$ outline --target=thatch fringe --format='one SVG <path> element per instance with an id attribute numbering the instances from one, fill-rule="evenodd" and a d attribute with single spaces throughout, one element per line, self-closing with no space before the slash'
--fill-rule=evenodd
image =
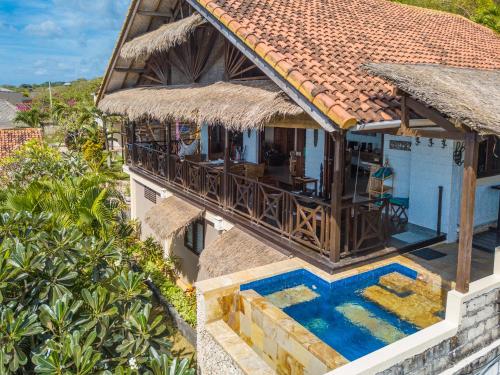
<path id="1" fill-rule="evenodd" d="M 251 82 L 219 82 L 208 85 L 170 86 L 160 86 L 137 88 L 119 91 L 106 96 L 99 102 L 99 108 L 106 113 L 123 115 L 132 120 L 138 120 L 147 117 L 162 121 L 172 121 L 179 120 L 195 123 L 199 125 L 206 124 L 213 125 L 222 124 L 226 127 L 235 130 L 243 130 L 255 128 L 261 128 L 275 118 L 290 116 L 296 116 L 304 113 L 301 107 L 293 102 L 273 83 L 269 81 L 255 81 Z"/>
<path id="2" fill-rule="evenodd" d="M 453 67 L 440 65 L 371 63 L 363 66 L 365 70 L 374 75 L 380 76 L 406 92 L 420 101 L 436 109 L 458 123 L 465 125 L 483 135 L 500 135 L 500 70 L 485 70 Z"/>
<path id="3" fill-rule="evenodd" d="M 194 14 L 181 20 L 166 24 L 155 30 L 135 38 L 123 45 L 120 52 L 120 57 L 127 59 L 145 59 L 155 53 L 166 51 L 175 46 L 186 42 L 191 33 L 199 26 L 206 22 L 199 14 Z"/>
<path id="4" fill-rule="evenodd" d="M 165 240 L 173 238 L 184 233 L 187 227 L 193 222 L 203 216 L 204 211 L 176 197 L 172 196 L 165 199 L 160 203 L 151 208 L 145 215 L 145 221 L 160 240 Z"/>
<path id="5" fill-rule="evenodd" d="M 220 236 L 204 249 L 199 258 L 199 269 L 197 281 L 200 281 L 233 273 L 285 260 L 290 257 L 268 246 L 252 236 L 235 227 Z"/>

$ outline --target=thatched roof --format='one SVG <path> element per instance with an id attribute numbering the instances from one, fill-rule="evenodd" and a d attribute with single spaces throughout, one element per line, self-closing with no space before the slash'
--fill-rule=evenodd
<path id="1" fill-rule="evenodd" d="M 184 231 L 187 226 L 199 218 L 203 215 L 203 210 L 200 209 L 176 197 L 172 196 L 167 198 L 160 203 L 156 205 L 147 212 L 145 217 L 145 221 L 156 235 L 161 239 L 169 239 Z"/>
<path id="2" fill-rule="evenodd" d="M 228 128 L 236 130 L 244 130 L 252 128 L 260 128 L 273 119 L 304 114 L 303 109 L 293 102 L 273 83 L 269 81 L 254 81 L 252 82 L 219 82 L 208 85 L 170 86 L 160 86 L 136 88 L 119 91 L 105 96 L 99 103 L 99 108 L 107 113 L 124 115 L 133 120 L 148 117 L 163 121 L 181 120 L 201 125 L 205 123 L 212 125 L 221 124 Z"/>
<path id="3" fill-rule="evenodd" d="M 198 281 L 200 281 L 249 269 L 288 259 L 286 255 L 268 246 L 252 236 L 235 227 L 224 233 L 204 249 L 199 258 L 199 264 Z"/>
<path id="4" fill-rule="evenodd" d="M 199 14 L 194 14 L 181 20 L 166 24 L 155 30 L 139 36 L 124 44 L 120 52 L 120 57 L 127 59 L 149 58 L 153 53 L 166 51 L 175 46 L 186 42 L 191 33 L 199 26 L 206 22 Z"/>
<path id="5" fill-rule="evenodd" d="M 418 100 L 438 110 L 452 120 L 467 126 L 481 134 L 491 134 L 500 135 L 500 70 L 484 70 L 452 67 L 440 65 L 383 64 L 370 63 L 363 66 L 368 72 L 386 79 Z"/>

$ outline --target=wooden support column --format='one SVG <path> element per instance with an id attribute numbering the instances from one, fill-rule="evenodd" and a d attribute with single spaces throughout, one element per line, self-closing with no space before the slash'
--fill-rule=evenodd
<path id="1" fill-rule="evenodd" d="M 224 207 L 227 208 L 229 201 L 229 195 L 230 191 L 229 186 L 229 180 L 230 156 L 230 152 L 229 133 L 228 129 L 224 127 L 224 167 L 223 172 L 224 170 L 223 179 L 223 197 Z"/>
<path id="2" fill-rule="evenodd" d="M 170 169 L 171 163 L 170 161 L 171 157 L 171 137 L 172 139 L 171 123 L 169 122 L 167 123 L 166 134 L 166 146 L 167 150 L 166 155 L 166 175 L 167 181 L 170 181 L 171 177 Z"/>
<path id="3" fill-rule="evenodd" d="M 330 244 L 330 260 L 333 262 L 339 262 L 341 249 L 341 231 L 342 197 L 344 186 L 345 156 L 345 134 L 341 131 L 339 131 L 331 134 L 334 140 L 334 156 L 333 179 L 331 195 L 331 211 Z"/>
<path id="4" fill-rule="evenodd" d="M 132 146 L 132 165 L 135 166 L 136 158 L 136 123 L 134 120 L 132 123 L 132 140 L 131 138 Z"/>
<path id="5" fill-rule="evenodd" d="M 456 290 L 462 293 L 467 293 L 469 290 L 471 267 L 471 259 L 474 222 L 475 195 L 476 191 L 477 170 L 478 158 L 478 143 L 477 134 L 471 132 L 466 134 L 465 139 L 464 171 L 462 188 L 460 222 L 459 244 L 457 269 Z"/>

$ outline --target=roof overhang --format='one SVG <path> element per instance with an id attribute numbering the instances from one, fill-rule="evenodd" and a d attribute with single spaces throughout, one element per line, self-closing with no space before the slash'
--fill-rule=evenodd
<path id="1" fill-rule="evenodd" d="M 150 118 L 162 121 L 171 121 L 180 120 L 197 124 L 222 125 L 227 128 L 240 131 L 256 128 L 261 128 L 275 120 L 279 122 L 286 118 L 305 115 L 303 109 L 289 99 L 275 84 L 269 81 L 248 81 L 244 82 L 219 82 L 207 85 L 196 84 L 183 86 L 159 86 L 141 87 L 119 91 L 105 96 L 99 104 L 99 108 L 106 113 L 126 116 L 131 120 Z"/>
<path id="2" fill-rule="evenodd" d="M 479 69 L 459 68 L 440 65 L 412 64 L 372 64 L 363 66 L 368 72 L 383 78 L 395 85 L 398 89 L 402 99 L 403 112 L 407 108 L 432 121 L 449 135 L 461 134 L 465 131 L 474 131 L 482 135 L 500 135 L 500 109 L 498 105 L 500 101 L 500 71 Z M 411 129 L 411 122 L 407 117 L 407 125 L 403 114 L 402 128 Z"/>

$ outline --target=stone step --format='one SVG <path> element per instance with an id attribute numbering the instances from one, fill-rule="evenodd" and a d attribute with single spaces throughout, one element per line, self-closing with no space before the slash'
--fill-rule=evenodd
<path id="1" fill-rule="evenodd" d="M 401 297 L 377 285 L 375 285 L 365 289 L 363 293 L 364 297 L 380 306 L 386 310 L 391 312 L 400 318 L 420 328 L 425 328 L 442 320 L 435 314 L 442 310 L 440 304 L 433 302 L 419 294 L 413 294 L 406 297 Z"/>
<path id="2" fill-rule="evenodd" d="M 371 335 L 388 344 L 392 343 L 406 337 L 406 334 L 399 330 L 399 329 L 388 322 L 374 315 L 359 304 L 347 303 L 336 307 L 336 310 L 352 323 L 369 331 Z"/>
<path id="3" fill-rule="evenodd" d="M 267 295 L 266 298 L 274 305 L 279 308 L 283 309 L 297 304 L 311 301 L 319 297 L 319 294 L 315 292 L 309 288 L 305 285 L 301 285 L 286 289 Z"/>
<path id="4" fill-rule="evenodd" d="M 446 302 L 446 291 L 440 287 L 426 282 L 422 280 L 410 278 L 397 272 L 394 272 L 383 276 L 379 280 L 379 285 L 383 286 L 401 295 L 407 293 L 416 293 L 441 306 L 441 310 L 443 310 Z"/>

